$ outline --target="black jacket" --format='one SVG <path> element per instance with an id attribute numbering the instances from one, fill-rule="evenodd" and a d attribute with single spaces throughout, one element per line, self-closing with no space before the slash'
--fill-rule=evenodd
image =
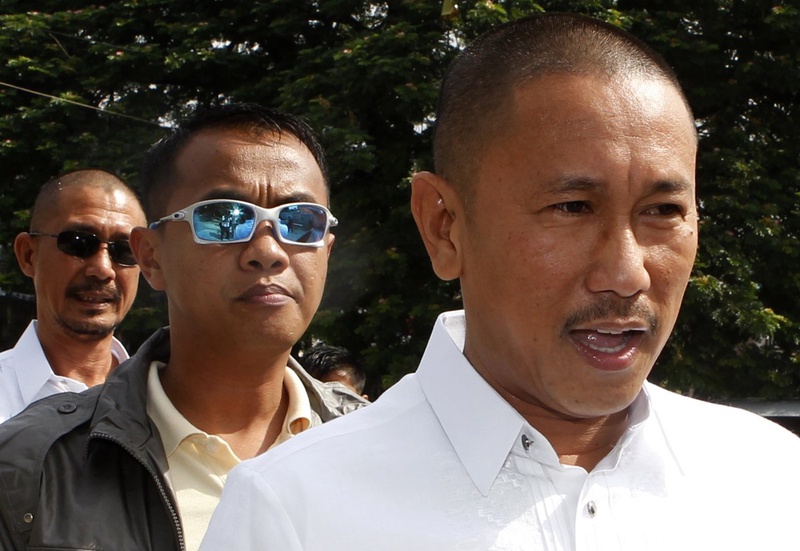
<path id="1" fill-rule="evenodd" d="M 167 459 L 157 429 L 146 413 L 147 370 L 153 360 L 167 361 L 169 356 L 169 333 L 167 328 L 158 331 L 146 341 L 135 355 L 112 372 L 106 383 L 79 394 L 71 393 L 58 394 L 35 403 L 15 417 L 0 425 L 0 548 L 4 551 L 32 549 L 87 550 L 184 550 L 184 542 L 174 494 L 163 474 L 167 469 Z M 289 363 L 304 383 L 319 421 L 326 421 L 368 403 L 338 385 L 330 385 L 314 380 L 293 360 Z"/>

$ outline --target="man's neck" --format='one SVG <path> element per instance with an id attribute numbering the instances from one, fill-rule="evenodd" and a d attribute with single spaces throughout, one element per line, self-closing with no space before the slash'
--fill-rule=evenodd
<path id="1" fill-rule="evenodd" d="M 112 335 L 96 340 L 82 340 L 59 331 L 49 331 L 39 322 L 37 326 L 37 335 L 45 355 L 52 370 L 57 375 L 64 376 L 83 383 L 90 387 L 104 382 L 111 370 L 118 365 L 118 360 L 111 352 L 113 339 Z"/>
<path id="2" fill-rule="evenodd" d="M 600 461 L 610 453 L 625 433 L 629 426 L 627 409 L 624 411 L 600 418 L 586 419 L 551 418 L 544 417 L 529 419 L 530 423 L 546 436 L 558 455 L 561 463 L 567 465 L 574 465 L 582 467 L 588 472 L 594 469 Z"/>
<path id="3" fill-rule="evenodd" d="M 578 418 L 562 414 L 537 404 L 523 402 L 512 396 L 504 396 L 509 403 L 538 431 L 547 438 L 562 464 L 579 466 L 588 471 L 593 470 L 601 460 L 609 454 L 629 428 L 629 408 L 609 415 L 589 418 Z"/>
<path id="4" fill-rule="evenodd" d="M 175 408 L 194 426 L 208 433 L 217 435 L 225 439 L 239 458 L 244 459 L 256 456 L 270 447 L 281 431 L 288 407 L 288 397 L 284 385 L 284 377 L 290 350 L 281 355 L 244 357 L 229 353 L 236 347 L 211 347 L 215 350 L 183 349 L 172 344 L 169 364 L 159 373 L 162 387 Z"/>

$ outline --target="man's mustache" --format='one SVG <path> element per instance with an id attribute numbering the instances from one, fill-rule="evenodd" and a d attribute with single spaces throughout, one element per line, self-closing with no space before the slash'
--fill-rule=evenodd
<path id="1" fill-rule="evenodd" d="M 119 293 L 115 285 L 107 284 L 99 284 L 90 282 L 90 283 L 81 284 L 69 286 L 66 290 L 66 295 L 77 298 L 86 293 L 101 294 L 108 302 L 119 302 L 121 298 Z"/>
<path id="2" fill-rule="evenodd" d="M 656 333 L 659 325 L 658 317 L 653 310 L 640 299 L 629 299 L 615 298 L 609 296 L 594 301 L 590 304 L 582 307 L 568 316 L 565 326 L 564 332 L 567 333 L 576 327 L 590 325 L 592 322 L 612 318 L 618 318 L 626 320 L 639 320 L 645 322 L 651 334 Z"/>

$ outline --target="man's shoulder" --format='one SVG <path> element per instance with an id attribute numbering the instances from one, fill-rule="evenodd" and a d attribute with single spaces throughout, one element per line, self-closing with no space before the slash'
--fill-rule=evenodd
<path id="1" fill-rule="evenodd" d="M 0 351 L 0 362 L 14 358 L 15 356 L 29 351 L 30 347 L 42 347 L 39 343 L 36 331 L 36 323 L 33 319 L 21 335 L 13 347 L 2 351 Z"/>
<path id="2" fill-rule="evenodd" d="M 327 465 L 331 460 L 346 462 L 370 454 L 370 448 L 381 446 L 387 441 L 397 441 L 401 434 L 415 430 L 423 431 L 424 427 L 417 426 L 421 417 L 429 417 L 433 415 L 413 374 L 409 375 L 388 390 L 374 403 L 302 433 L 262 455 L 245 462 L 250 469 L 266 473 L 285 465 L 291 470 L 296 468 L 298 464 L 307 461 L 311 464 L 323 456 Z"/>
<path id="3" fill-rule="evenodd" d="M 790 455 L 800 461 L 800 438 L 781 426 L 756 414 L 739 408 L 713 403 L 684 396 L 649 384 L 646 389 L 650 397 L 654 415 L 668 439 L 673 442 L 682 442 L 688 447 L 696 450 L 705 449 L 712 449 L 720 453 L 735 452 L 739 457 L 773 451 Z"/>
<path id="4" fill-rule="evenodd" d="M 0 457 L 8 457 L 12 450 L 33 449 L 40 447 L 49 447 L 53 441 L 68 433 L 76 427 L 88 422 L 92 417 L 98 398 L 100 386 L 81 393 L 68 392 L 56 394 L 30 404 L 26 409 L 0 425 Z"/>

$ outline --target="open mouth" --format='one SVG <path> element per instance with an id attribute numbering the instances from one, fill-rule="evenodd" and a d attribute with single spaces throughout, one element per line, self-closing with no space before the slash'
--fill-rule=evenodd
<path id="1" fill-rule="evenodd" d="M 631 347 L 633 343 L 638 344 L 638 342 L 644 334 L 644 330 L 622 330 L 618 331 L 603 329 L 596 329 L 592 330 L 577 330 L 571 332 L 573 340 L 579 344 L 597 353 L 616 355 Z"/>
<path id="2" fill-rule="evenodd" d="M 589 360 L 590 364 L 599 369 L 607 371 L 615 371 L 625 369 L 631 365 L 635 357 L 640 344 L 646 333 L 644 329 L 615 330 L 594 328 L 596 329 L 576 330 L 570 331 L 569 336 L 576 348 Z"/>

